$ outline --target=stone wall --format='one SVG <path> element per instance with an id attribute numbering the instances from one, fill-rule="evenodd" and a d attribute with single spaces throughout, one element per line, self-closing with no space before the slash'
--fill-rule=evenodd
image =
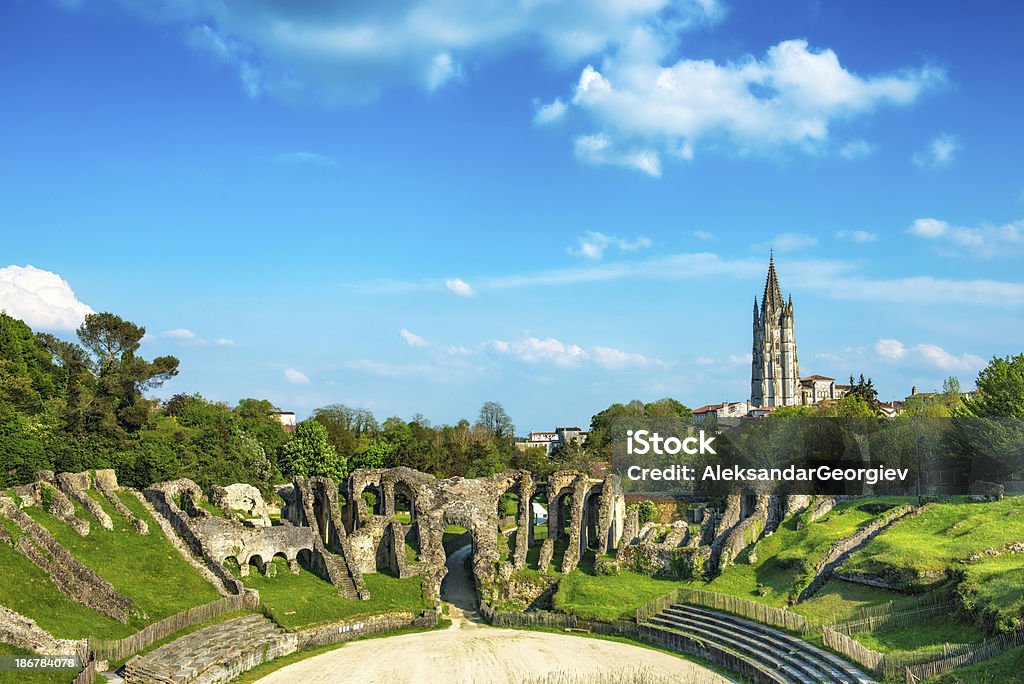
<path id="1" fill-rule="evenodd" d="M 113 530 L 113 523 L 109 515 L 105 512 L 96 499 L 85 492 L 92 487 L 88 471 L 75 474 L 69 473 L 61 473 L 56 476 L 57 488 L 71 499 L 77 502 L 85 508 L 93 518 L 97 520 L 104 529 Z"/>
<path id="2" fill-rule="evenodd" d="M 85 649 L 87 643 L 83 640 L 58 640 L 37 625 L 35 621 L 0 605 L 0 643 L 4 643 L 42 655 L 56 656 L 61 655 L 72 655 L 82 653 Z"/>
<path id="3" fill-rule="evenodd" d="M 137 533 L 144 535 L 149 533 L 148 524 L 139 518 L 121 501 L 116 492 L 120 490 L 114 470 L 97 470 L 93 483 L 94 488 L 110 502 L 118 512 L 130 523 Z"/>
<path id="4" fill-rule="evenodd" d="M 299 651 L 324 645 L 337 643 L 372 634 L 417 626 L 427 626 L 436 625 L 436 615 L 431 610 L 429 615 L 419 617 L 410 612 L 394 612 L 320 625 L 297 632 L 298 639 L 297 646 Z"/>

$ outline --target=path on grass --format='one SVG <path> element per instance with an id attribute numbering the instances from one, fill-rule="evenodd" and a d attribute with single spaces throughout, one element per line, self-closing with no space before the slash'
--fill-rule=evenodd
<path id="1" fill-rule="evenodd" d="M 439 682 L 465 684 L 518 684 L 560 673 L 568 673 L 584 681 L 596 675 L 627 681 L 637 681 L 626 674 L 643 672 L 643 678 L 697 684 L 727 684 L 729 680 L 701 666 L 663 652 L 619 642 L 555 633 L 496 628 L 459 619 L 448 629 L 352 642 L 337 649 L 287 666 L 259 680 L 258 684 L 297 684 L 310 682 L 340 684 L 395 684 Z"/>

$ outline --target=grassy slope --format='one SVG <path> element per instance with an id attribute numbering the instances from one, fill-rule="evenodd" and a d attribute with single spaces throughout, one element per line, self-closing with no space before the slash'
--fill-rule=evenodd
<path id="1" fill-rule="evenodd" d="M 936 678 L 928 679 L 930 684 L 938 683 L 943 684 L 1004 684 L 1012 682 L 1021 682 L 1024 677 L 1024 646 L 1008 651 L 1000 656 L 975 665 L 950 671 Z"/>
<path id="2" fill-rule="evenodd" d="M 78 559 L 108 581 L 120 592 L 131 599 L 148 617 L 134 616 L 129 623 L 136 628 L 188 608 L 219 599 L 217 591 L 183 559 L 139 501 L 127 492 L 120 492 L 121 499 L 133 514 L 147 522 L 151 533 L 139 536 L 126 520 L 107 502 L 100 503 L 114 522 L 114 530 L 108 532 L 93 520 L 88 537 L 80 537 L 69 527 L 38 507 L 28 508 L 27 512 L 54 535 L 56 539 Z M 88 520 L 92 517 L 76 505 L 77 515 Z M 170 585 L 175 591 L 166 590 Z"/>
<path id="3" fill-rule="evenodd" d="M 88 636 L 103 638 L 120 638 L 136 631 L 146 624 L 189 607 L 217 599 L 218 593 L 181 558 L 140 503 L 129 494 L 122 492 L 122 499 L 135 515 L 147 521 L 151 531 L 149 535 L 139 536 L 117 511 L 105 501 L 101 504 L 114 523 L 115 529 L 108 532 L 93 520 L 89 537 L 80 537 L 67 526 L 37 507 L 27 508 L 28 513 L 45 527 L 76 557 L 132 599 L 148 616 L 148 620 L 135 615 L 126 625 L 98 614 L 71 600 L 56 589 L 45 573 L 10 547 L 0 544 L 0 564 L 5 570 L 5 580 L 0 585 L 0 603 L 37 621 L 39 625 L 59 638 L 82 638 Z M 75 504 L 79 516 L 91 520 L 91 516 Z M 167 591 L 166 586 L 174 586 L 176 591 Z"/>
<path id="4" fill-rule="evenodd" d="M 363 575 L 371 597 L 368 601 L 350 600 L 340 596 L 334 586 L 305 569 L 296 575 L 291 574 L 286 562 L 280 558 L 274 558 L 277 576 L 267 578 L 252 570 L 243 581 L 245 585 L 259 590 L 262 602 L 269 607 L 280 624 L 292 628 L 392 610 L 406 610 L 417 614 L 429 606 L 422 595 L 420 577 L 400 579 L 379 573 Z"/>
<path id="5" fill-rule="evenodd" d="M 899 505 L 907 500 L 892 497 L 874 497 L 840 504 L 820 520 L 810 523 L 809 512 L 786 520 L 772 535 L 759 541 L 756 546 L 757 563 L 752 565 L 742 562 L 730 567 L 710 582 L 693 584 L 709 590 L 737 595 L 778 607 L 788 604 L 791 595 L 799 592 L 809 581 L 815 564 L 828 550 L 832 543 L 855 532 L 875 518 L 877 514 L 864 509 L 876 505 Z M 803 529 L 797 529 L 799 521 L 803 523 Z"/>
<path id="6" fill-rule="evenodd" d="M 13 671 L 0 671 L 0 684 L 64 684 L 73 679 L 77 672 L 69 670 L 44 672 L 37 671 L 33 672 L 27 670 Z M 16 648 L 8 644 L 0 643 L 0 656 L 23 655 L 36 656 L 29 651 Z"/>

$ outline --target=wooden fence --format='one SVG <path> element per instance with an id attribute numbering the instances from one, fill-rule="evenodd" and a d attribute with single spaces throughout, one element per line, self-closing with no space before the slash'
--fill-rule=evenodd
<path id="1" fill-rule="evenodd" d="M 905 677 L 908 684 L 914 684 L 919 681 L 938 675 L 952 669 L 974 664 L 998 656 L 1010 649 L 1024 645 L 1024 630 L 1019 630 L 997 636 L 977 645 L 971 645 L 964 652 L 918 664 L 908 665 L 904 670 Z"/>
<path id="2" fill-rule="evenodd" d="M 638 623 L 646 623 L 655 615 L 663 611 L 674 603 L 682 603 L 704 607 L 729 613 L 804 635 L 812 631 L 813 627 L 806 617 L 784 608 L 776 608 L 736 596 L 686 588 L 678 588 L 649 602 L 637 610 L 636 619 Z"/>
<path id="3" fill-rule="evenodd" d="M 85 668 L 76 676 L 72 682 L 72 684 L 93 684 L 93 683 L 97 669 L 97 661 L 91 659 L 85 666 Z"/>
<path id="4" fill-rule="evenodd" d="M 173 633 L 190 626 L 239 610 L 256 610 L 259 602 L 258 596 L 251 591 L 238 595 L 231 595 L 210 603 L 191 608 L 148 625 L 134 634 L 118 640 L 107 640 L 89 639 L 89 647 L 95 659 L 104 660 L 121 661 Z"/>

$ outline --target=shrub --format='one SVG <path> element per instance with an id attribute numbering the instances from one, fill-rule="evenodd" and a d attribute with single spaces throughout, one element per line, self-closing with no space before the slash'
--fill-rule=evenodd
<path id="1" fill-rule="evenodd" d="M 653 501 L 639 501 L 638 508 L 639 521 L 641 525 L 654 521 L 659 515 L 659 510 Z"/>

